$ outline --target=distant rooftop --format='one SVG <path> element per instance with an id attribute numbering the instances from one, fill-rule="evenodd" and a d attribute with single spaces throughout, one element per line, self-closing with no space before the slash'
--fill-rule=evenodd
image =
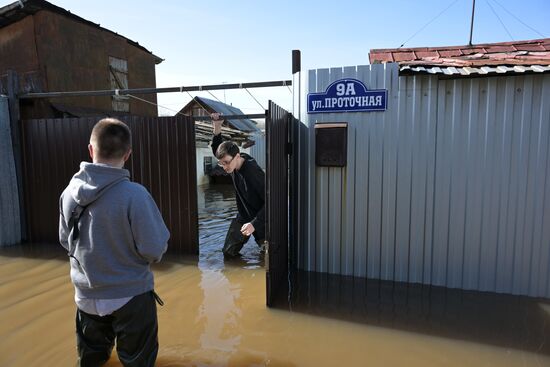
<path id="1" fill-rule="evenodd" d="M 117 33 L 102 27 L 100 25 L 87 20 L 72 13 L 47 1 L 41 0 L 20 0 L 0 8 L 0 28 L 2 28 L 16 22 L 30 15 L 33 15 L 42 10 L 48 10 L 55 13 L 63 15 L 77 21 L 108 32 L 114 34 L 127 40 L 128 43 L 152 55 L 155 59 L 156 64 L 162 63 L 163 59 L 157 56 L 138 43 L 127 38 Z"/>
<path id="2" fill-rule="evenodd" d="M 225 103 L 202 97 L 195 96 L 194 99 L 189 102 L 180 112 L 186 112 L 192 105 L 196 103 L 205 109 L 210 113 L 216 112 L 226 116 L 235 115 L 244 115 L 244 113 L 238 108 Z M 260 131 L 256 122 L 250 119 L 226 119 L 231 127 L 240 131 L 252 133 Z"/>

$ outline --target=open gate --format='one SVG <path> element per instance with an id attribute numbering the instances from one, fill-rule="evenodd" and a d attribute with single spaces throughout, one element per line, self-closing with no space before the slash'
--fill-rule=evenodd
<path id="1" fill-rule="evenodd" d="M 266 199 L 267 226 L 266 237 L 268 244 L 268 249 L 266 257 L 266 283 L 267 305 L 272 307 L 279 294 L 284 291 L 288 275 L 289 207 L 288 185 L 289 151 L 289 124 L 292 118 L 290 113 L 270 101 L 266 116 L 267 156 Z"/>

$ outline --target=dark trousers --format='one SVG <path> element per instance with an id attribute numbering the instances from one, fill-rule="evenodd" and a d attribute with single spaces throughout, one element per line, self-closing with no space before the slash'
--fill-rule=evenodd
<path id="1" fill-rule="evenodd" d="M 119 359 L 124 366 L 154 366 L 158 351 L 158 325 L 155 299 L 152 291 L 134 297 L 121 308 L 109 315 L 103 317 L 89 314 L 77 309 L 76 318 L 77 345 L 78 355 L 78 366 L 102 366 L 109 358 L 116 339 L 116 346 Z"/>
<path id="2" fill-rule="evenodd" d="M 250 236 L 246 236 L 241 233 L 241 228 L 245 223 L 241 221 L 236 218 L 234 218 L 231 223 L 226 236 L 224 245 L 223 250 L 224 255 L 231 256 L 238 256 L 239 252 L 247 241 L 249 240 Z M 253 235 L 258 245 L 261 246 L 265 240 L 265 225 L 258 225 L 252 235 Z"/>

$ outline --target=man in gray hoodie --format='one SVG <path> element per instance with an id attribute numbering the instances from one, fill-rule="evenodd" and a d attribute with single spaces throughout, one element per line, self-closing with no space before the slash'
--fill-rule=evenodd
<path id="1" fill-rule="evenodd" d="M 70 256 L 70 277 L 75 288 L 77 347 L 80 366 L 97 366 L 106 362 L 109 358 L 116 339 L 118 357 L 124 366 L 154 366 L 158 351 L 158 326 L 155 300 L 161 301 L 154 292 L 154 278 L 149 264 L 159 261 L 166 250 L 169 233 L 154 200 L 144 187 L 129 180 L 129 172 L 123 167 L 131 152 L 131 134 L 127 125 L 116 119 L 109 118 L 99 121 L 93 128 L 88 147 L 93 163 L 81 162 L 80 168 L 61 195 L 59 233 L 60 242 Z"/>

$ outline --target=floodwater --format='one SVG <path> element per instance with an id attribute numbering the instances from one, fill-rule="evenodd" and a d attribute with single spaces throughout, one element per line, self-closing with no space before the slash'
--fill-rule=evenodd
<path id="1" fill-rule="evenodd" d="M 201 252 L 198 257 L 168 257 L 154 268 L 157 291 L 166 304 L 158 308 L 160 344 L 158 366 L 458 366 L 550 366 L 550 302 L 542 300 L 474 292 L 462 292 L 434 287 L 424 287 L 299 272 L 289 276 L 290 294 L 282 299 L 278 308 L 265 307 L 265 268 L 256 245 L 252 240 L 244 247 L 242 259 L 225 263 L 221 251 L 229 219 L 235 214 L 234 199 L 231 187 L 199 188 Z M 34 244 L 0 250 L 0 366 L 74 366 L 76 358 L 74 327 L 75 311 L 66 255 L 59 246 Z M 107 366 L 120 366 L 115 351 Z"/>

